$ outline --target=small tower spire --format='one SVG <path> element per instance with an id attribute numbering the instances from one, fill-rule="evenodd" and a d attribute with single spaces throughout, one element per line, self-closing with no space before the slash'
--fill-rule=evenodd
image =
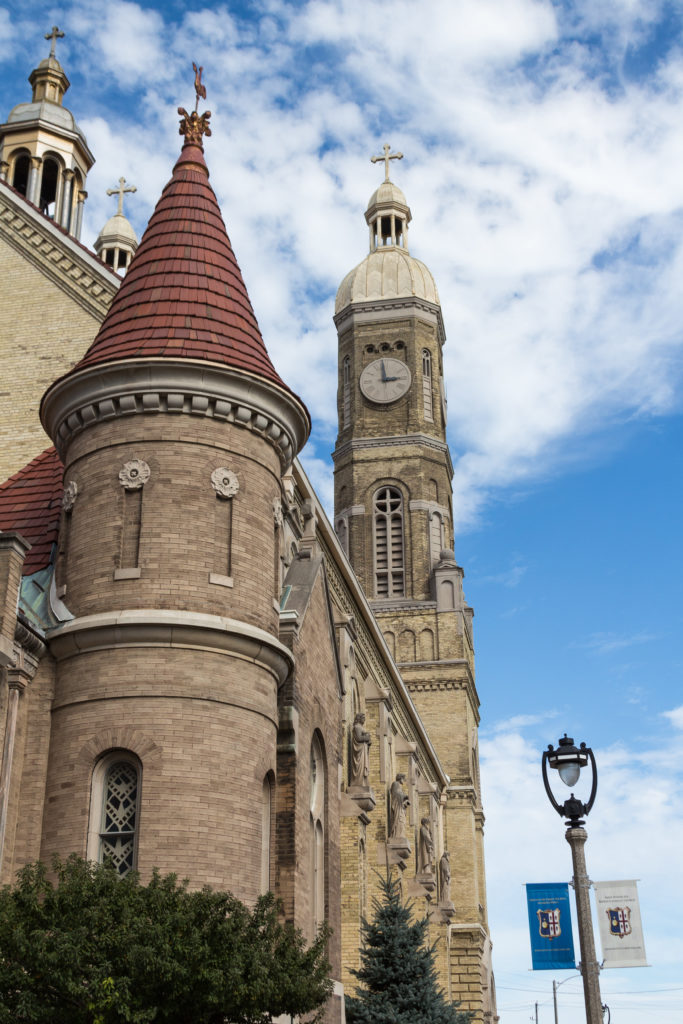
<path id="1" fill-rule="evenodd" d="M 138 241 L 132 226 L 123 213 L 123 199 L 125 193 L 136 193 L 137 187 L 126 184 L 126 180 L 122 175 L 117 188 L 110 188 L 105 191 L 108 196 L 116 195 L 118 199 L 117 213 L 106 222 L 94 245 L 95 251 L 101 260 L 120 273 L 125 273 L 138 246 Z"/>

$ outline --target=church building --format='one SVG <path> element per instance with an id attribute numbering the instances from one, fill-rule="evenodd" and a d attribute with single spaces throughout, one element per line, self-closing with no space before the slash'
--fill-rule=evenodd
<path id="1" fill-rule="evenodd" d="M 398 872 L 404 897 L 430 919 L 430 941 L 436 942 L 440 985 L 481 1023 L 497 1021 L 486 904 L 472 613 L 463 594 L 463 571 L 455 559 L 442 349 L 446 340 L 437 287 L 430 272 L 408 249 L 411 208 L 389 175 L 395 155 L 384 146 L 384 175 L 359 225 L 359 257 L 369 229 L 369 251 L 339 286 L 334 312 L 338 341 L 338 436 L 334 452 L 335 506 L 331 524 L 297 457 L 311 432 L 309 412 L 271 362 L 210 181 L 204 144 L 211 114 L 181 111 L 182 149 L 140 243 L 123 212 L 126 180 L 110 190 L 119 204 L 91 251 L 79 242 L 87 175 L 95 159 L 63 99 L 70 83 L 54 52 L 61 32 L 52 29 L 50 54 L 31 74 L 32 100 L 15 105 L 0 128 L 0 312 L 3 403 L 0 414 L 0 638 L 0 883 L 9 883 L 25 863 L 73 853 L 149 877 L 154 868 L 234 893 L 248 904 L 270 889 L 282 900 L 285 915 L 311 939 L 324 919 L 332 928 L 329 952 L 335 985 L 326 1020 L 344 1021 L 343 993 L 355 991 L 362 918 L 369 915 L 379 872 Z"/>

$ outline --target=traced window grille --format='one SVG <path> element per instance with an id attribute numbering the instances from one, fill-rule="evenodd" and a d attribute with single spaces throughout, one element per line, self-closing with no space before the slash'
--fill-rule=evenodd
<path id="1" fill-rule="evenodd" d="M 100 839 L 99 862 L 110 861 L 121 876 L 127 874 L 135 865 L 139 774 L 135 765 L 127 761 L 116 761 L 108 768 L 105 780 Z"/>
<path id="2" fill-rule="evenodd" d="M 343 362 L 343 423 L 344 429 L 350 425 L 351 417 L 351 380 L 350 357 L 346 356 Z"/>
<path id="3" fill-rule="evenodd" d="M 429 421 L 433 421 L 432 379 L 432 371 L 431 356 L 428 350 L 423 350 L 422 355 L 422 373 L 424 418 Z"/>
<path id="4" fill-rule="evenodd" d="M 123 489 L 123 496 L 124 506 L 120 568 L 133 568 L 138 567 L 142 516 L 143 487 L 135 490 Z"/>
<path id="5" fill-rule="evenodd" d="M 399 489 L 385 486 L 376 493 L 374 505 L 375 574 L 375 591 L 377 597 L 389 597 L 404 596 L 405 590 L 403 516 L 403 500 Z"/>

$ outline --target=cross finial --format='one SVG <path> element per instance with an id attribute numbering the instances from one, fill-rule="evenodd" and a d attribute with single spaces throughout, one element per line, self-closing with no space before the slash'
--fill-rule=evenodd
<path id="1" fill-rule="evenodd" d="M 107 189 L 107 196 L 118 195 L 118 202 L 117 215 L 122 215 L 123 211 L 123 199 L 124 193 L 135 193 L 137 190 L 135 186 L 126 186 L 126 179 L 120 176 L 118 188 Z"/>
<path id="2" fill-rule="evenodd" d="M 384 161 L 385 165 L 385 182 L 389 182 L 389 161 L 394 159 L 399 160 L 403 158 L 403 154 L 399 152 L 394 153 L 390 153 L 391 147 L 389 143 L 383 145 L 384 155 L 382 156 L 373 156 L 370 158 L 373 163 Z"/>
<path id="3" fill-rule="evenodd" d="M 51 32 L 45 35 L 45 40 L 51 40 L 51 44 L 50 57 L 55 57 L 56 40 L 58 39 L 64 38 L 65 34 L 64 32 L 59 30 L 58 26 L 52 26 Z"/>

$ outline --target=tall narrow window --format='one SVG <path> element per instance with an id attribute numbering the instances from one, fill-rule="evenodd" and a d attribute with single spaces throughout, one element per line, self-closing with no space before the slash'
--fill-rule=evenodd
<path id="1" fill-rule="evenodd" d="M 399 597 L 405 595 L 403 500 L 399 489 L 391 487 L 383 487 L 375 494 L 374 509 L 375 574 L 375 592 L 377 597 Z"/>
<path id="2" fill-rule="evenodd" d="M 350 425 L 351 415 L 351 380 L 350 357 L 346 356 L 343 361 L 342 373 L 343 375 L 343 393 L 342 397 L 343 413 L 343 425 L 345 429 Z"/>
<path id="3" fill-rule="evenodd" d="M 429 351 L 425 349 L 422 353 L 422 374 L 423 396 L 423 410 L 425 420 L 433 422 L 432 378 L 432 369 L 431 356 Z"/>
<path id="4" fill-rule="evenodd" d="M 429 524 L 430 560 L 433 567 L 440 561 L 441 556 L 441 552 L 445 545 L 443 520 L 440 513 L 434 511 L 430 513 Z"/>
<path id="5" fill-rule="evenodd" d="M 116 751 L 99 761 L 93 776 L 89 835 L 87 854 L 89 858 L 101 862 L 110 861 L 122 877 L 136 866 L 140 785 L 140 768 L 135 756 L 126 751 Z"/>
<path id="6" fill-rule="evenodd" d="M 261 893 L 267 893 L 270 888 L 270 846 L 271 824 L 271 804 L 272 788 L 270 779 L 267 775 L 263 782 L 262 795 L 262 832 L 261 855 Z"/>
<path id="7" fill-rule="evenodd" d="M 27 196 L 30 167 L 30 158 L 28 154 L 21 154 L 16 159 L 14 164 L 12 186 L 23 195 Z"/>
<path id="8" fill-rule="evenodd" d="M 315 735 L 311 744 L 310 778 L 311 849 L 312 901 L 312 922 L 314 934 L 323 923 L 325 916 L 325 863 L 324 844 L 325 772 L 323 750 L 319 737 Z"/>
<path id="9" fill-rule="evenodd" d="M 214 522 L 214 561 L 215 571 L 209 574 L 209 582 L 232 587 L 233 513 L 233 500 L 239 491 L 239 482 L 235 473 L 226 467 L 219 467 L 211 473 L 211 484 L 216 494 L 216 506 Z"/>

